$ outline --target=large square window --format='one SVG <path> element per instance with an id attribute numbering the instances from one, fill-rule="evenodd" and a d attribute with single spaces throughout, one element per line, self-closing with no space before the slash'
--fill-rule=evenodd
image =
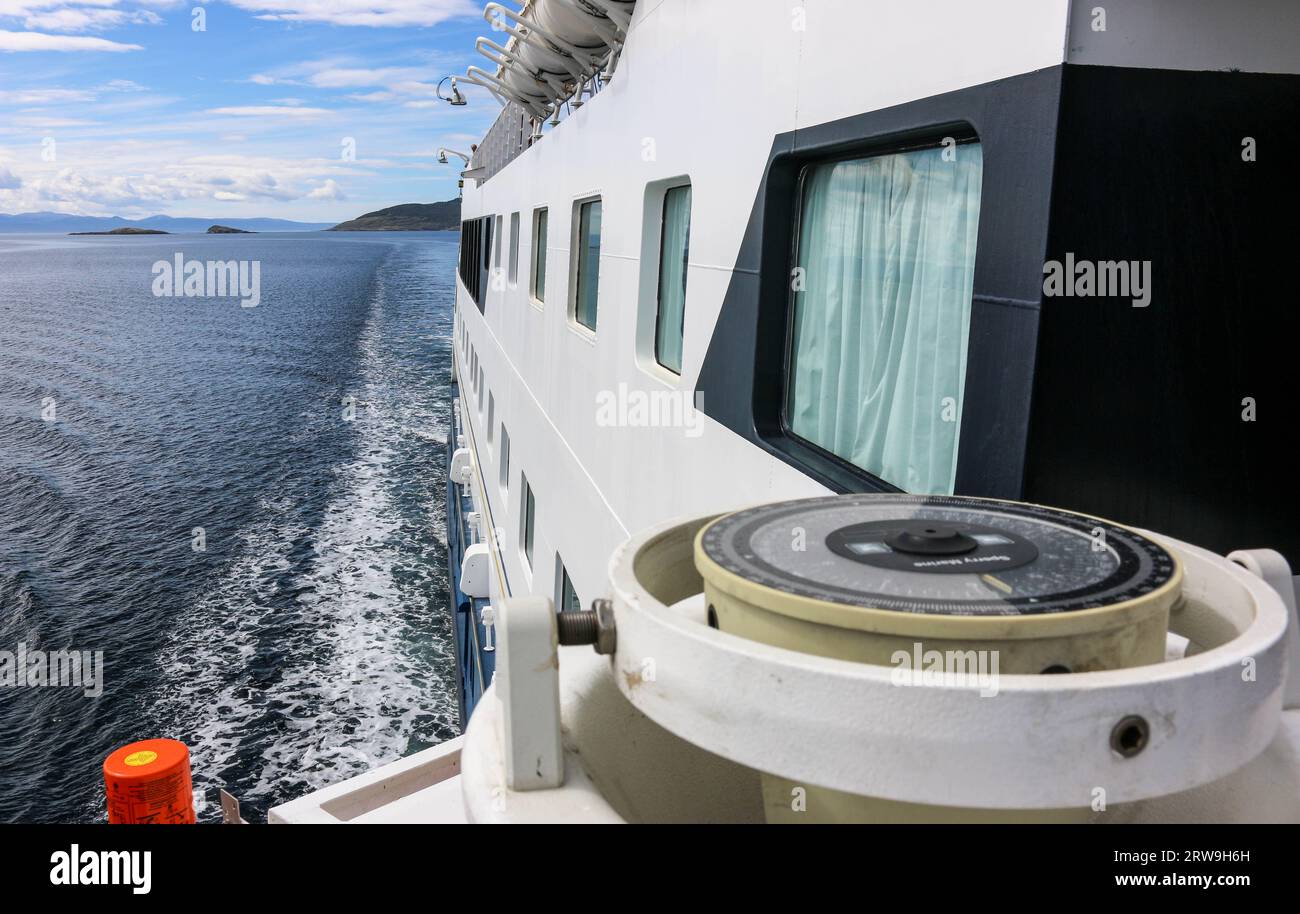
<path id="1" fill-rule="evenodd" d="M 805 169 L 802 181 L 785 411 L 785 425 L 795 436 L 908 492 L 949 495 L 954 488 L 969 331 L 982 176 L 982 150 L 977 142 L 816 164 Z"/>

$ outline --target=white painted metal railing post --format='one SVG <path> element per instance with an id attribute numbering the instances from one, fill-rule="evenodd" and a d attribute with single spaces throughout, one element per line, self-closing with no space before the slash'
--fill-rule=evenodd
<path id="1" fill-rule="evenodd" d="M 505 600 L 499 606 L 497 617 L 498 646 L 495 687 L 503 709 L 503 741 L 507 786 L 515 792 L 560 787 L 564 781 L 563 751 L 561 746 L 557 624 L 551 599 L 528 597 Z"/>
<path id="2" fill-rule="evenodd" d="M 1291 568 L 1285 558 L 1277 551 L 1270 549 L 1234 550 L 1227 558 L 1263 580 L 1277 591 L 1288 611 L 1287 656 L 1288 670 L 1283 699 L 1283 709 L 1300 708 L 1300 618 L 1297 614 L 1295 584 Z"/>

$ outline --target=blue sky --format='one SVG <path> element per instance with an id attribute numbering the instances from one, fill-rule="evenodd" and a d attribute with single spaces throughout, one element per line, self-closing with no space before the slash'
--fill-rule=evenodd
<path id="1" fill-rule="evenodd" d="M 328 223 L 398 203 L 439 201 L 456 196 L 457 167 L 435 162 L 439 145 L 464 151 L 486 131 L 500 108 L 487 93 L 466 91 L 470 106 L 453 109 L 433 96 L 439 79 L 485 61 L 473 51 L 475 37 L 492 33 L 479 3 L 466 0 L 213 0 L 203 3 L 168 0 L 0 0 L 0 212 L 53 211 L 94 215 L 267 216 Z M 355 160 L 343 157 L 347 138 L 354 140 Z M 206 30 L 195 31 L 196 11 L 201 10 Z"/>

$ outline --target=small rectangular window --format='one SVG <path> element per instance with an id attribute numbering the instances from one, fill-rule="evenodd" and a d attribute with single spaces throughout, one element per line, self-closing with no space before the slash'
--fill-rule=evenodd
<path id="1" fill-rule="evenodd" d="M 480 368 L 479 376 L 478 399 L 478 412 L 482 417 L 485 403 L 485 396 L 487 392 L 487 387 L 484 378 L 484 371 Z"/>
<path id="2" fill-rule="evenodd" d="M 489 391 L 488 398 L 487 429 L 487 441 L 490 446 L 493 442 L 494 438 L 494 430 L 495 408 L 494 396 Z"/>
<path id="3" fill-rule="evenodd" d="M 796 261 L 803 282 L 794 290 L 785 422 L 791 433 L 823 450 L 911 493 L 951 494 L 954 488 L 969 331 L 982 180 L 982 151 L 978 142 L 959 145 L 954 158 L 941 147 L 823 163 L 804 170 Z"/>
<path id="4" fill-rule="evenodd" d="M 490 215 L 479 220 L 483 226 L 481 234 L 481 248 L 482 270 L 486 272 L 491 268 L 493 219 Z"/>
<path id="5" fill-rule="evenodd" d="M 527 479 L 521 473 L 522 491 L 522 538 L 524 554 L 530 569 L 534 568 L 535 498 Z"/>
<path id="6" fill-rule="evenodd" d="M 501 428 L 501 438 L 499 468 L 499 485 L 503 492 L 508 492 L 510 469 L 510 439 L 503 421 Z"/>
<path id="7" fill-rule="evenodd" d="M 545 301 L 547 254 L 548 211 L 545 207 L 534 211 L 534 217 L 530 293 L 533 299 L 540 303 Z"/>
<path id="8" fill-rule="evenodd" d="M 582 605 L 571 580 L 562 562 L 560 562 L 560 590 L 558 607 L 559 611 L 581 611 Z"/>
<path id="9" fill-rule="evenodd" d="M 520 239 L 520 213 L 516 212 L 511 214 L 510 229 L 510 242 L 508 268 L 508 282 L 514 286 L 517 282 Z"/>
<path id="10" fill-rule="evenodd" d="M 660 364 L 676 373 L 681 374 L 684 325 L 684 309 L 689 251 L 691 200 L 691 185 L 670 188 L 666 193 L 663 204 L 658 293 L 658 307 L 655 334 L 655 357 Z"/>
<path id="11" fill-rule="evenodd" d="M 498 269 L 502 266 L 502 247 L 503 225 L 503 216 L 497 215 L 495 221 L 495 243 L 494 260 L 495 264 Z"/>
<path id="12" fill-rule="evenodd" d="M 576 263 L 573 319 L 579 324 L 594 332 L 597 324 L 602 208 L 601 200 L 597 198 L 580 204 L 576 242 Z"/>

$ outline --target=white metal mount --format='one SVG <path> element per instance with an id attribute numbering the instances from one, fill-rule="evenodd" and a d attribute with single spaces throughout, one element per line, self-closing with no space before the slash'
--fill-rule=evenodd
<path id="1" fill-rule="evenodd" d="M 475 543 L 467 546 L 462 559 L 460 586 L 462 591 L 471 598 L 484 599 L 490 595 L 490 578 L 491 558 L 489 546 L 485 543 Z"/>
<path id="2" fill-rule="evenodd" d="M 528 597 L 505 600 L 497 623 L 499 648 L 495 686 L 502 702 L 505 764 L 507 785 L 511 790 L 522 791 L 559 787 L 564 781 L 564 763 L 561 742 L 557 629 L 554 608 L 547 598 Z"/>
<path id="3" fill-rule="evenodd" d="M 471 453 L 458 436 L 458 446 L 452 454 L 449 470 L 449 477 L 459 485 L 468 485 L 473 477 L 473 461 Z"/>
<path id="4" fill-rule="evenodd" d="M 1245 568 L 1270 585 L 1279 595 L 1286 607 L 1289 622 L 1287 640 L 1288 662 L 1288 676 L 1283 703 L 1284 709 L 1300 708 L 1300 618 L 1297 614 L 1295 583 L 1290 566 L 1281 554 L 1271 549 L 1236 550 L 1228 555 L 1229 560 Z"/>
<path id="5" fill-rule="evenodd" d="M 693 559 L 693 536 L 710 517 L 662 524 L 625 542 L 610 558 L 618 639 L 613 678 L 629 702 L 661 726 L 698 747 L 742 764 L 799 782 L 884 799 L 948 806 L 1017 809 L 1087 807 L 1099 787 L 1114 804 L 1181 792 L 1223 777 L 1260 755 L 1277 733 L 1286 673 L 1287 610 L 1275 589 L 1221 556 L 1160 536 L 1185 562 L 1184 598 L 1172 615 L 1171 627 L 1198 648 L 1188 657 L 1131 669 L 1056 675 L 1002 675 L 996 697 L 982 697 L 978 685 L 920 682 L 900 686 L 889 668 L 806 655 L 747 640 L 711 628 L 669 607 L 701 590 Z M 1127 717 L 1140 717 L 1150 729 L 1143 750 L 1129 758 L 1112 749 L 1112 733 Z M 657 672 L 651 680 L 639 675 L 649 661 Z"/>

